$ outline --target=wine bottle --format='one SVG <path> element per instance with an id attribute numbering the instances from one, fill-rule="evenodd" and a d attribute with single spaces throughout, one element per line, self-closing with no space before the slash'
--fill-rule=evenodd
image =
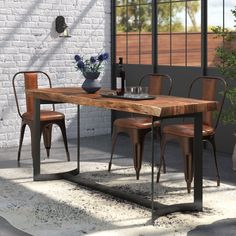
<path id="1" fill-rule="evenodd" d="M 123 59 L 121 56 L 119 59 L 119 63 L 118 72 L 116 78 L 116 91 L 117 95 L 121 96 L 124 95 L 125 91 L 125 72 L 123 66 Z"/>

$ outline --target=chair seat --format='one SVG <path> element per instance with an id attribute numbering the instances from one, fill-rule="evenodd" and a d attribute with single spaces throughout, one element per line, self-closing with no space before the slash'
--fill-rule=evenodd
<path id="1" fill-rule="evenodd" d="M 152 121 L 150 117 L 133 117 L 129 118 L 120 118 L 115 120 L 114 122 L 114 126 L 125 128 L 142 129 L 146 129 L 151 128 L 152 124 Z M 160 123 L 159 121 L 155 121 L 154 124 L 155 127 L 157 127 L 161 124 Z"/>
<path id="2" fill-rule="evenodd" d="M 59 112 L 47 110 L 41 110 L 40 113 L 40 121 L 44 121 L 57 120 L 61 120 L 65 118 L 64 114 Z M 23 119 L 24 119 L 32 121 L 33 119 L 33 113 L 27 112 L 26 112 L 22 115 Z"/>
<path id="3" fill-rule="evenodd" d="M 169 134 L 177 136 L 190 137 L 194 137 L 194 125 L 189 123 L 190 124 L 182 124 L 168 125 L 163 128 L 163 133 L 165 134 Z M 202 135 L 205 136 L 213 135 L 215 132 L 213 127 L 207 125 L 203 125 L 202 130 Z"/>

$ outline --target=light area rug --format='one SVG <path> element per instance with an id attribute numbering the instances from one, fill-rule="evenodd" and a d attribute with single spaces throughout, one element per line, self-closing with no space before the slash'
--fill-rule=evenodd
<path id="1" fill-rule="evenodd" d="M 13 225 L 19 229 L 36 236 L 55 236 L 104 235 L 123 235 L 130 236 L 137 235 L 141 236 L 148 235 L 152 236 L 157 235 L 186 235 L 187 232 L 199 225 L 210 224 L 218 220 L 236 217 L 236 191 L 235 187 L 229 185 L 223 184 L 218 188 L 215 181 L 204 180 L 204 187 L 203 191 L 204 201 L 204 212 L 195 213 L 175 213 L 160 217 L 156 220 L 154 226 L 150 225 L 151 214 L 150 210 L 98 192 L 87 188 L 81 187 L 76 184 L 63 180 L 34 182 L 32 178 L 32 171 L 31 160 L 29 163 L 25 163 L 22 167 L 1 169 L 0 174 L 0 184 L 1 188 L 0 197 L 0 215 L 6 219 Z M 127 192 L 149 197 L 150 193 L 150 165 L 145 162 L 142 166 L 140 180 L 136 181 L 132 160 L 128 159 L 117 159 L 113 165 L 110 174 L 107 170 L 107 162 L 99 161 L 81 162 L 81 175 L 85 178 L 87 178 L 109 186 L 113 186 Z M 161 175 L 160 183 L 155 185 L 155 199 L 162 203 L 169 204 L 193 201 L 193 193 L 187 194 L 183 173 L 174 172 L 173 170 L 168 169 L 168 173 Z M 42 171 L 48 173 L 71 169 L 77 163 L 71 162 L 59 162 L 55 160 L 51 160 L 42 164 Z"/>

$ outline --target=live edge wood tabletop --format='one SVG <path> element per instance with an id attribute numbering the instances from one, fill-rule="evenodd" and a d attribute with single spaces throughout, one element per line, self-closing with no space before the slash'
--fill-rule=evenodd
<path id="1" fill-rule="evenodd" d="M 208 111 L 213 111 L 217 109 L 217 102 L 187 98 L 173 96 L 169 96 L 159 95 L 155 99 L 147 100 L 133 100 L 112 98 L 102 97 L 101 94 L 108 94 L 112 92 L 112 90 L 106 89 L 102 89 L 94 94 L 88 94 L 82 89 L 78 87 L 61 87 L 59 88 L 45 88 L 29 90 L 26 91 L 27 94 L 35 98 L 42 100 L 56 102 L 69 103 L 82 105 L 99 107 L 109 109 L 128 112 L 143 114 L 154 116 L 162 118 L 172 116 L 176 116 L 181 115 L 201 112 Z"/>

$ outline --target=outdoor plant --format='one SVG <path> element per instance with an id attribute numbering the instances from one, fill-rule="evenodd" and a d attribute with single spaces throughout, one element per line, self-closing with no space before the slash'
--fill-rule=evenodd
<path id="1" fill-rule="evenodd" d="M 79 55 L 75 55 L 74 59 L 75 59 L 76 66 L 77 70 L 81 71 L 83 74 L 92 73 L 100 73 L 103 68 L 103 64 L 108 60 L 109 56 L 109 54 L 107 53 L 101 53 L 96 56 L 92 56 L 88 59 L 83 59 L 85 58 Z"/>
<path id="2" fill-rule="evenodd" d="M 234 29 L 233 31 L 226 28 L 223 28 L 219 26 L 215 27 L 212 28 L 212 30 L 216 35 L 216 37 L 220 37 L 222 40 L 222 44 L 216 48 L 215 52 L 216 57 L 215 64 L 216 66 L 219 70 L 222 75 L 227 79 L 228 79 L 229 88 L 226 97 L 229 102 L 229 107 L 223 111 L 221 119 L 223 123 L 236 124 L 236 25 L 234 25 Z M 236 23 L 236 6 L 235 9 L 231 11 L 235 18 L 234 22 Z"/>

